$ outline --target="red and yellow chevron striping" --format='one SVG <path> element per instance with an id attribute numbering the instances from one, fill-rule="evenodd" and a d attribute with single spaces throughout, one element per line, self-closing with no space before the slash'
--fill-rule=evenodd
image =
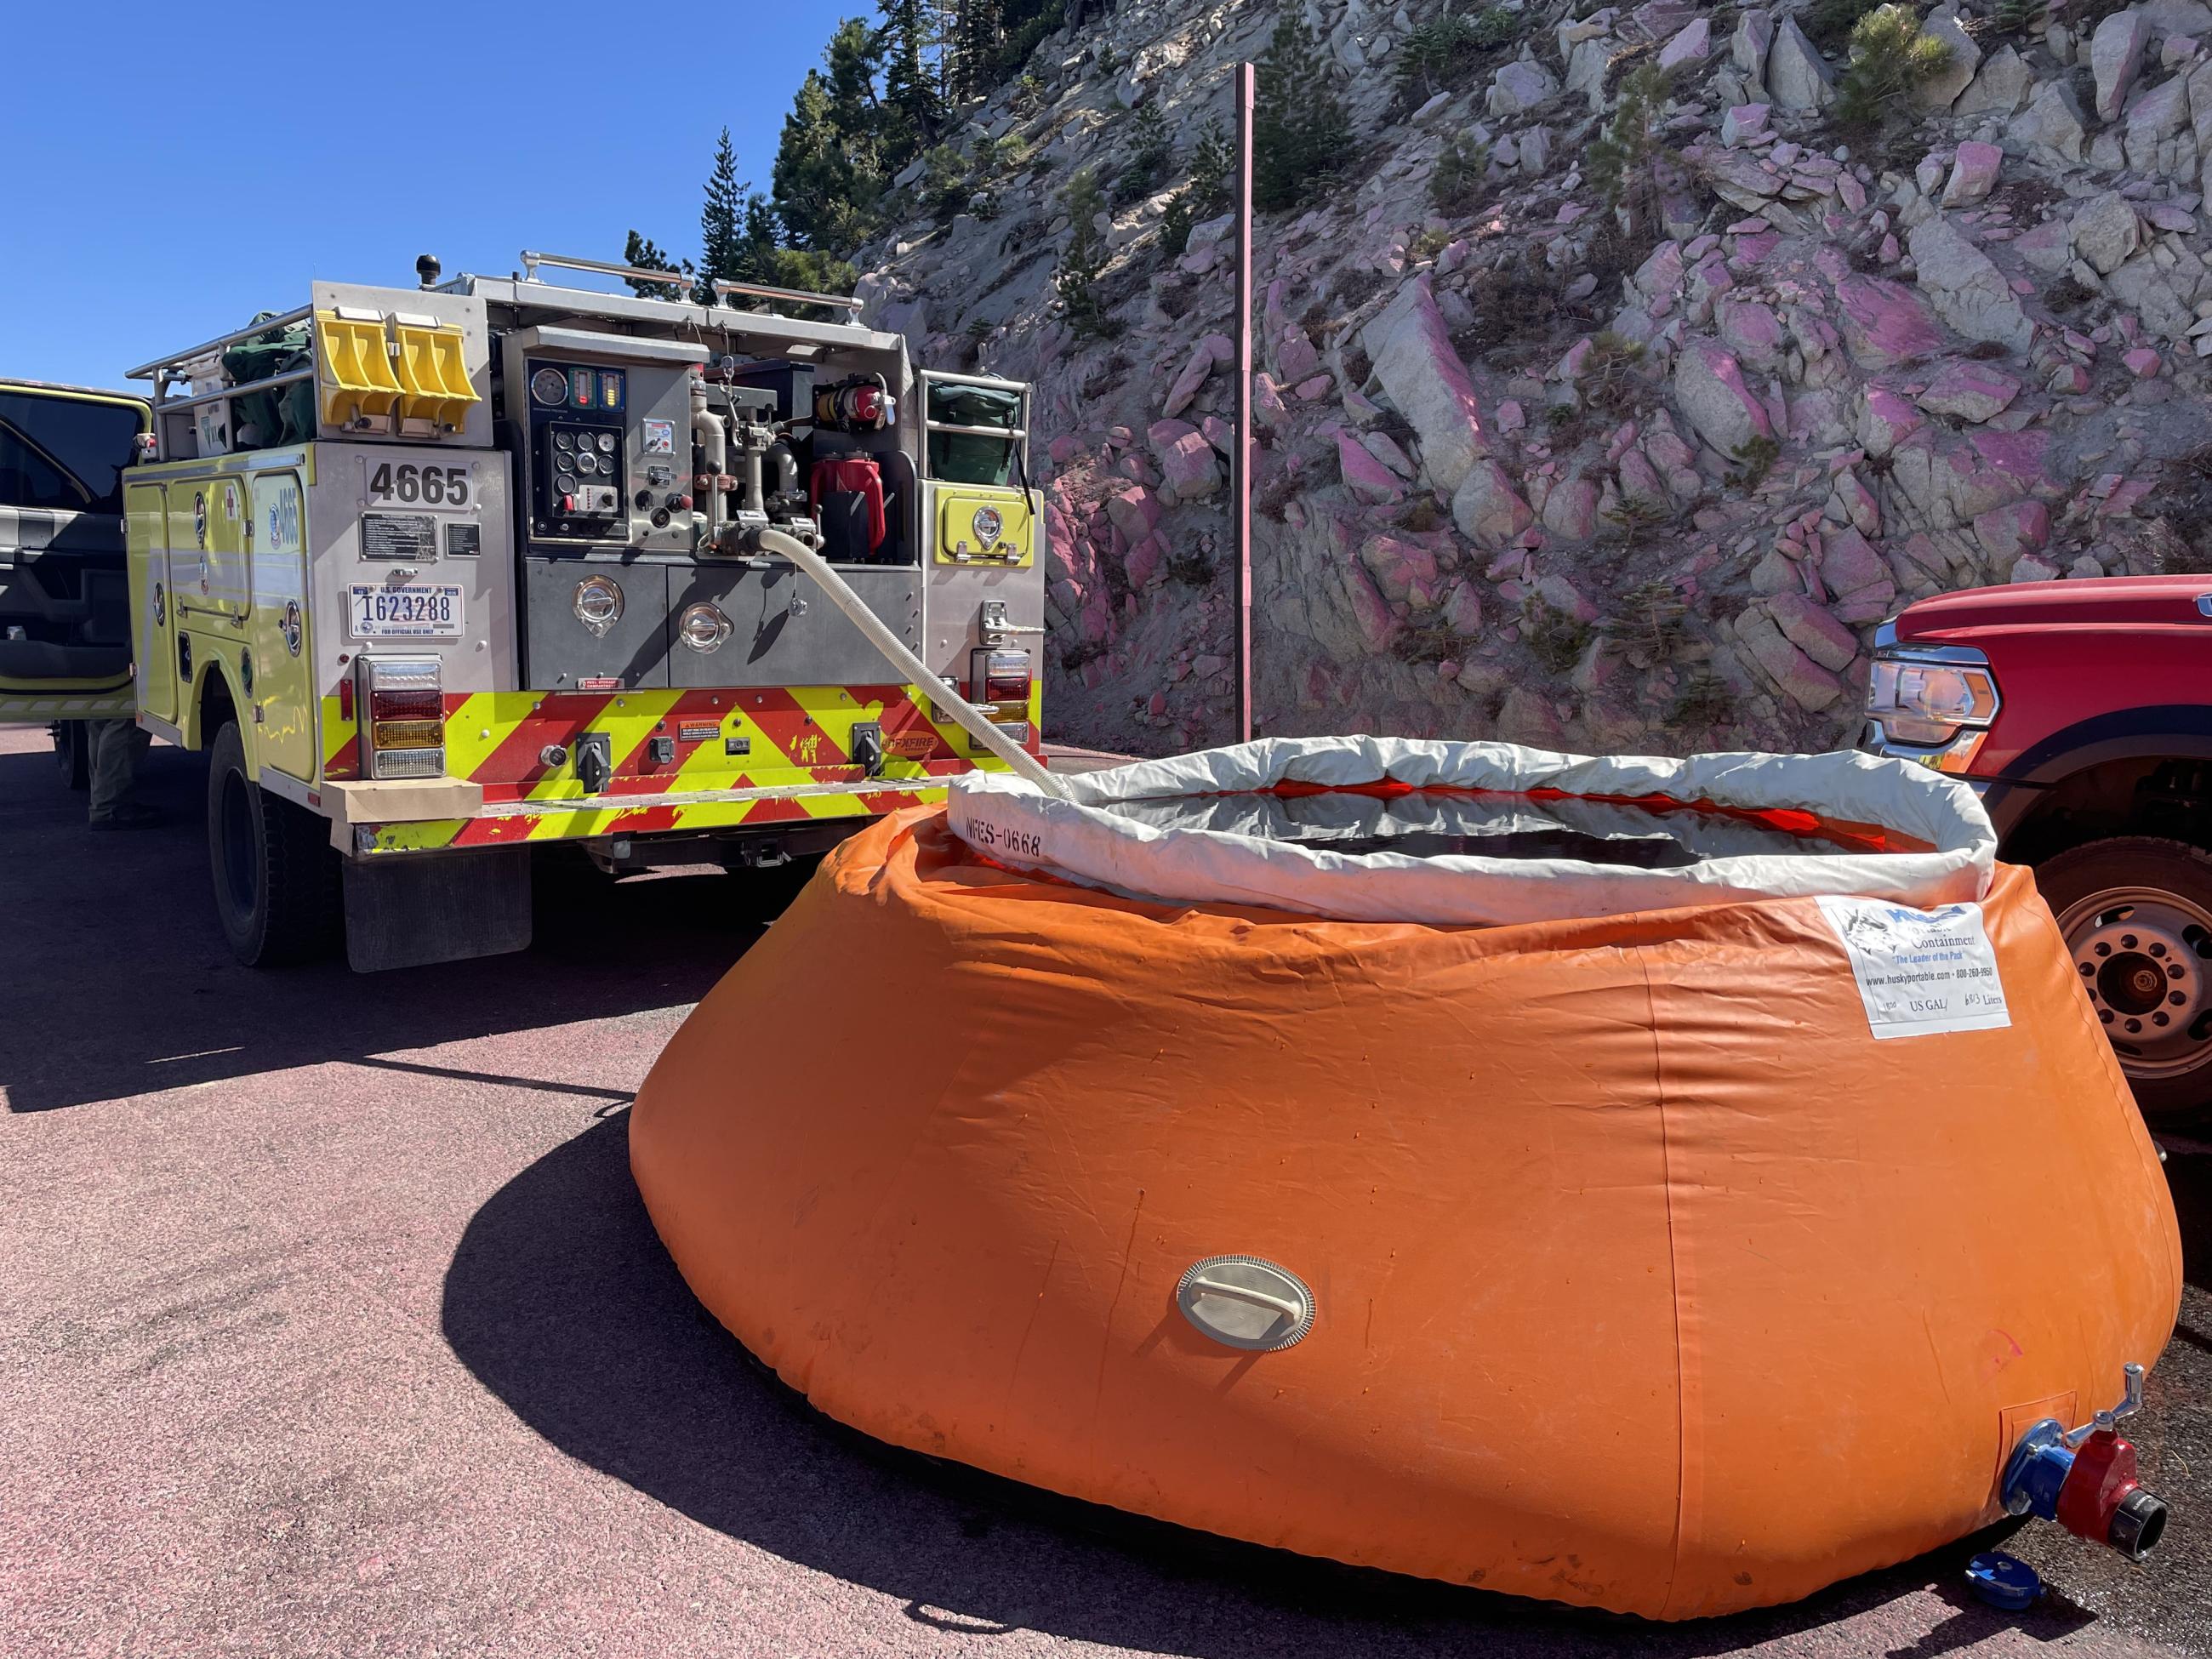
<path id="1" fill-rule="evenodd" d="M 382 852 L 721 829 L 805 819 L 877 815 L 940 798 L 945 777 L 998 763 L 971 754 L 969 736 L 948 720 L 933 720 L 927 699 L 910 686 L 863 686 L 567 693 L 501 692 L 449 695 L 446 700 L 447 773 L 481 785 L 484 806 L 475 817 L 376 825 L 363 851 Z M 356 724 L 335 697 L 324 699 L 325 776 L 339 781 L 362 775 Z M 609 778 L 596 795 L 586 791 L 570 759 L 580 736 L 605 732 L 613 762 Z M 854 726 L 877 724 L 884 738 L 884 761 L 873 779 L 852 761 Z M 1033 687 L 1028 716 L 1031 747 L 1036 743 L 1038 690 Z"/>

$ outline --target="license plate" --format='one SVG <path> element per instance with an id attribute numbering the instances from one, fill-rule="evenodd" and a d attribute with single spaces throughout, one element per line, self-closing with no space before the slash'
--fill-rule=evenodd
<path id="1" fill-rule="evenodd" d="M 465 590 L 460 584 L 350 585 L 349 636 L 356 639 L 402 638 L 460 638 L 465 627 Z"/>

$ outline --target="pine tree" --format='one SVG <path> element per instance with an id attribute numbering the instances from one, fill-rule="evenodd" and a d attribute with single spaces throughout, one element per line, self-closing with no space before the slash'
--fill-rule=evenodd
<path id="1" fill-rule="evenodd" d="M 1151 97 L 1141 103 L 1130 120 L 1124 140 L 1126 161 L 1115 185 L 1117 200 L 1132 201 L 1150 193 L 1164 173 L 1171 155 L 1171 140 L 1158 95 Z"/>
<path id="2" fill-rule="evenodd" d="M 668 271 L 674 274 L 690 275 L 689 263 L 678 264 L 651 240 L 632 228 L 628 233 L 622 262 L 635 269 Z M 625 285 L 641 297 L 666 299 L 680 297 L 680 290 L 672 285 L 625 277 Z"/>
<path id="3" fill-rule="evenodd" d="M 1001 53 L 1006 45 L 1006 21 L 1004 0 L 956 0 L 957 10 L 948 31 L 953 91 L 963 99 L 987 94 L 996 82 L 1002 70 Z"/>
<path id="4" fill-rule="evenodd" d="M 721 131 L 705 192 L 701 217 L 701 252 L 692 296 L 698 304 L 711 305 L 716 301 L 712 285 L 716 280 L 744 280 L 746 273 L 746 210 L 750 186 L 740 180 L 727 126 Z"/>
<path id="5" fill-rule="evenodd" d="M 891 117 L 886 131 L 885 163 L 895 168 L 938 143 L 945 123 L 945 102 L 940 84 L 939 17 L 935 0 L 878 0 L 883 22 L 877 34 L 884 52 L 884 101 Z"/>
<path id="6" fill-rule="evenodd" d="M 1629 73 L 1621 82 L 1613 118 L 1604 131 L 1589 144 L 1586 155 L 1586 174 L 1609 209 L 1622 219 L 1624 232 L 1632 235 L 1643 234 L 1656 216 L 1658 189 L 1655 164 L 1663 154 L 1659 129 L 1670 86 L 1670 74 L 1649 60 Z"/>
<path id="7" fill-rule="evenodd" d="M 1255 204 L 1262 211 L 1294 206 L 1305 198 L 1305 187 L 1341 162 L 1352 143 L 1349 120 L 1312 34 L 1298 12 L 1291 9 L 1279 19 L 1258 66 L 1259 100 L 1254 113 Z"/>
<path id="8" fill-rule="evenodd" d="M 1113 331 L 1097 285 L 1109 254 L 1104 239 L 1097 231 L 1096 219 L 1106 204 L 1091 171 L 1086 167 L 1072 177 L 1062 201 L 1071 220 L 1071 240 L 1054 275 L 1054 286 L 1072 328 L 1079 337 L 1104 336 Z"/>
<path id="9" fill-rule="evenodd" d="M 842 25 L 824 52 L 826 71 L 810 71 L 795 96 L 786 120 L 772 173 L 774 206 L 787 242 L 801 248 L 842 252 L 865 240 L 878 227 L 878 210 L 884 183 L 882 133 L 889 115 L 877 96 L 876 76 L 881 57 L 880 40 L 864 23 L 854 18 Z"/>

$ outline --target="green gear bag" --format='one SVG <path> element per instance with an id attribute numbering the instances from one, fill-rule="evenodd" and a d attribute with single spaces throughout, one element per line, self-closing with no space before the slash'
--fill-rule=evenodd
<path id="1" fill-rule="evenodd" d="M 307 441 L 315 435 L 314 389 L 311 381 L 300 381 L 281 387 L 240 396 L 234 400 L 234 435 L 249 426 L 255 430 L 256 447 Z M 244 386 L 295 369 L 313 367 L 312 333 L 305 322 L 264 332 L 229 348 L 222 354 L 222 366 L 234 385 Z M 264 311 L 253 319 L 257 324 L 276 314 Z"/>

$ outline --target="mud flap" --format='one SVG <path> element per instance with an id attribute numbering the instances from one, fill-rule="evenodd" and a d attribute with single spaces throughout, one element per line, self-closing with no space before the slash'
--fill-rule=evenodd
<path id="1" fill-rule="evenodd" d="M 372 972 L 495 955 L 526 949 L 532 942 L 532 854 L 528 848 L 506 848 L 438 854 L 346 860 L 343 872 L 348 963 L 356 972 Z"/>

